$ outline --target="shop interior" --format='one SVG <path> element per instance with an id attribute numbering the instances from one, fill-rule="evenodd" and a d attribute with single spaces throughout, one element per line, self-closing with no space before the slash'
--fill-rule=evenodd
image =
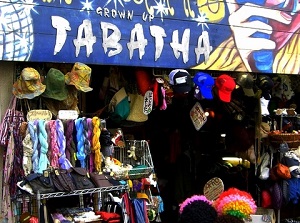
<path id="1" fill-rule="evenodd" d="M 146 73 L 151 80 L 159 78 L 165 79 L 171 71 L 170 69 L 101 66 L 91 65 L 92 73 L 89 86 L 94 90 L 87 92 L 78 92 L 78 100 L 79 116 L 84 117 L 98 116 L 101 120 L 105 120 L 107 129 L 122 128 L 125 139 L 148 140 L 156 176 L 158 180 L 158 189 L 151 191 L 163 197 L 164 211 L 161 215 L 161 221 L 167 223 L 177 221 L 179 204 L 186 198 L 194 194 L 202 194 L 205 183 L 214 176 L 222 179 L 225 188 L 236 187 L 242 190 L 246 190 L 252 194 L 258 205 L 262 205 L 262 196 L 261 192 L 272 185 L 274 181 L 267 179 L 260 179 L 258 170 L 260 167 L 257 160 L 263 153 L 273 148 L 268 141 L 268 137 L 262 137 L 257 124 L 262 122 L 270 124 L 268 132 L 281 128 L 288 132 L 298 131 L 300 123 L 297 115 L 300 111 L 300 83 L 295 76 L 288 76 L 290 80 L 282 84 L 282 80 L 286 80 L 284 75 L 269 75 L 252 74 L 254 95 L 250 97 L 245 95 L 242 87 L 235 88 L 231 95 L 231 101 L 227 103 L 220 100 L 217 89 L 213 87 L 213 99 L 199 98 L 193 84 L 189 93 L 166 95 L 166 107 L 155 106 L 147 116 L 147 120 L 139 122 L 125 120 L 117 122 L 111 119 L 111 114 L 108 108 L 109 102 L 117 89 L 112 89 L 112 85 L 105 85 L 113 72 L 116 73 L 118 87 L 125 87 L 126 92 L 138 93 L 137 78 L 137 73 L 142 71 Z M 73 64 L 55 64 L 47 63 L 43 64 L 19 63 L 16 68 L 17 74 L 26 66 L 31 66 L 38 70 L 43 77 L 50 68 L 57 68 L 65 74 L 72 68 Z M 196 130 L 189 113 L 197 101 L 206 113 L 207 120 L 200 129 Z M 283 205 L 275 212 L 281 219 L 297 217 L 298 201 L 294 200 Z M 37 98 L 30 101 L 30 109 L 47 108 L 43 100 Z M 282 108 L 293 108 L 294 112 L 292 116 L 283 117 L 274 112 Z M 215 79 L 225 73 L 214 71 L 201 71 L 210 75 Z M 268 99 L 268 106 L 262 109 L 261 98 Z M 236 80 L 239 74 L 226 72 L 231 77 Z M 267 85 L 266 76 L 273 82 L 271 88 Z M 69 197 L 65 202 L 75 203 L 74 197 Z M 48 205 L 58 205 L 57 200 L 52 199 Z M 234 157 L 238 159 L 226 162 L 225 157 Z M 200 71 L 190 70 L 188 72 L 193 76 Z M 276 162 L 277 153 L 275 151 L 273 161 Z M 273 92 L 276 87 L 281 93 Z M 153 81 L 152 84 L 147 88 L 153 88 Z M 268 208 L 273 208 L 271 204 Z"/>

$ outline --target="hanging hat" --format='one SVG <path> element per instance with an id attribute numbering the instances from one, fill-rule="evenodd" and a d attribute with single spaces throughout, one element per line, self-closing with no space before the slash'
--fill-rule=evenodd
<path id="1" fill-rule="evenodd" d="M 215 82 L 213 78 L 208 74 L 201 72 L 197 72 L 193 79 L 194 83 L 198 86 L 202 96 L 206 99 L 213 99 L 212 89 L 214 85 Z"/>
<path id="2" fill-rule="evenodd" d="M 240 73 L 236 75 L 236 77 L 235 81 L 238 86 L 242 87 L 243 90 L 245 95 L 249 97 L 253 97 L 255 94 L 253 89 L 254 85 L 253 75 L 246 73 Z"/>
<path id="3" fill-rule="evenodd" d="M 43 83 L 46 85 L 46 89 L 44 93 L 41 95 L 44 97 L 51 98 L 60 101 L 64 100 L 67 98 L 68 92 L 65 83 L 65 77 L 63 73 L 59 70 L 54 68 L 51 68 L 48 72 L 46 77 Z"/>
<path id="4" fill-rule="evenodd" d="M 73 85 L 77 88 L 76 89 L 84 92 L 88 92 L 94 90 L 90 87 L 89 86 L 90 82 L 91 72 L 92 71 L 90 67 L 82 63 L 78 62 L 76 62 L 73 67 L 72 70 L 65 75 L 65 83 L 68 85 Z"/>
<path id="5" fill-rule="evenodd" d="M 228 102 L 232 101 L 231 100 L 231 95 L 233 90 L 235 89 L 236 85 L 236 84 L 233 78 L 228 75 L 224 74 L 222 75 L 220 75 L 216 80 L 216 86 L 218 90 L 218 94 L 221 101 Z"/>
<path id="6" fill-rule="evenodd" d="M 274 83 L 272 79 L 270 79 L 272 78 L 266 75 L 258 75 L 258 88 L 262 90 L 262 95 L 266 100 L 270 100 L 271 98 L 272 88 L 274 87 Z"/>
<path id="7" fill-rule="evenodd" d="M 272 95 L 279 98 L 284 101 L 290 100 L 295 94 L 292 88 L 292 86 L 291 79 L 286 75 L 278 75 L 280 78 L 280 83 L 273 88 L 272 91 Z"/>
<path id="8" fill-rule="evenodd" d="M 179 93 L 188 93 L 191 89 L 191 77 L 189 73 L 185 70 L 181 69 L 174 69 L 176 70 L 172 70 L 169 74 L 169 82 L 172 87 L 174 92 Z"/>
<path id="9" fill-rule="evenodd" d="M 32 99 L 42 94 L 45 90 L 46 86 L 42 84 L 41 80 L 40 75 L 36 69 L 28 67 L 23 69 L 20 76 L 17 81 L 13 84 L 13 93 L 17 98 L 22 99 Z"/>

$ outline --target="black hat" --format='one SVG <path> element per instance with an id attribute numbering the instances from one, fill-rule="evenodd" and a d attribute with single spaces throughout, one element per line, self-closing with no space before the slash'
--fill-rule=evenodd
<path id="1" fill-rule="evenodd" d="M 272 79 L 267 75 L 258 75 L 258 88 L 262 90 L 262 95 L 266 100 L 270 100 L 271 98 L 271 94 L 273 86 L 274 88 L 274 83 Z"/>
<path id="2" fill-rule="evenodd" d="M 241 73 L 234 75 L 236 76 L 235 79 L 237 85 L 243 88 L 243 90 L 246 96 L 253 97 L 255 94 L 253 88 L 254 84 L 254 80 L 252 75 L 247 73 Z"/>
<path id="3" fill-rule="evenodd" d="M 192 85 L 192 79 L 190 75 L 186 70 L 180 69 L 174 69 L 176 70 L 172 70 L 169 75 L 169 82 L 173 89 L 175 93 L 188 93 L 191 89 Z"/>

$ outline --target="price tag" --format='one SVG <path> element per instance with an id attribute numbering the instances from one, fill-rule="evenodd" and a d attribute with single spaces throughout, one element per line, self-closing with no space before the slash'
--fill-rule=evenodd
<path id="1" fill-rule="evenodd" d="M 39 120 L 43 120 L 48 121 L 52 119 L 52 113 L 48 110 L 36 109 L 38 110 L 32 110 L 28 111 L 27 116 L 27 120 L 30 121 Z"/>
<path id="2" fill-rule="evenodd" d="M 143 113 L 146 115 L 150 114 L 151 110 L 152 112 L 153 102 L 153 92 L 149 90 L 145 93 L 144 98 Z"/>
<path id="3" fill-rule="evenodd" d="M 216 200 L 220 195 L 220 194 L 224 192 L 224 186 L 223 182 L 220 178 L 216 177 L 215 177 L 211 179 L 204 185 L 204 187 L 203 192 L 207 199 L 211 200 L 212 201 Z"/>
<path id="4" fill-rule="evenodd" d="M 195 128 L 197 131 L 206 123 L 207 119 L 207 117 L 199 102 L 196 102 L 192 109 L 190 111 L 190 117 L 193 123 Z"/>
<path id="5" fill-rule="evenodd" d="M 58 114 L 58 118 L 61 119 L 66 119 L 64 120 L 73 119 L 71 120 L 76 119 L 78 118 L 78 112 L 75 110 L 59 110 Z"/>

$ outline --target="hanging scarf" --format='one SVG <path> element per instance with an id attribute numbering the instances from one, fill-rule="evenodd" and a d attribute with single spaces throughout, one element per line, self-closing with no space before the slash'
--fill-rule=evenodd
<path id="1" fill-rule="evenodd" d="M 66 139 L 66 147 L 65 151 L 66 157 L 70 162 L 72 166 L 75 166 L 76 158 L 76 146 L 73 140 L 74 121 L 75 120 L 67 120 L 66 123 L 66 129 L 65 133 Z"/>
<path id="2" fill-rule="evenodd" d="M 32 168 L 34 173 L 37 173 L 38 171 L 39 156 L 38 155 L 38 138 L 37 134 L 38 130 L 38 124 L 37 126 L 38 121 L 36 120 L 34 121 L 29 121 L 28 126 L 28 127 L 30 134 L 31 139 L 33 144 L 33 148 L 32 161 Z"/>
<path id="3" fill-rule="evenodd" d="M 86 155 L 86 161 L 88 162 L 87 167 L 91 166 L 90 165 L 89 161 L 90 161 L 91 146 L 90 143 L 88 136 L 88 127 L 87 118 L 85 117 L 82 118 L 83 132 L 84 147 L 84 151 Z"/>
<path id="4" fill-rule="evenodd" d="M 63 124 L 61 120 L 57 119 L 56 122 L 56 127 L 57 139 L 59 150 L 59 154 L 60 156 L 58 161 L 60 166 L 60 168 L 64 169 L 68 169 L 72 167 L 71 163 L 70 162 L 66 157 L 65 152 L 66 142 L 64 133 L 64 129 Z"/>
<path id="5" fill-rule="evenodd" d="M 82 118 L 79 118 L 75 120 L 75 124 L 77 133 L 76 132 L 77 144 L 77 152 L 76 154 L 77 158 L 80 162 L 82 168 L 85 168 L 86 166 L 85 161 L 86 155 L 84 151 L 84 142 L 83 127 Z"/>
<path id="6" fill-rule="evenodd" d="M 22 137 L 20 134 L 20 128 L 21 124 L 24 120 L 24 118 L 22 115 L 18 115 L 13 118 L 13 127 L 14 147 L 14 159 L 12 164 L 13 168 L 10 178 L 10 194 L 13 199 L 17 194 L 17 182 L 21 181 L 23 179 L 24 175 L 24 171 L 22 167 L 23 165 L 23 161 L 22 163 L 23 157 L 23 152 Z"/>
<path id="7" fill-rule="evenodd" d="M 1 210 L 3 218 L 4 218 L 8 221 L 6 222 L 14 222 L 13 219 L 13 214 L 11 204 L 11 200 L 9 188 L 9 182 L 12 170 L 13 170 L 13 166 L 11 164 L 13 163 L 14 157 L 14 139 L 13 134 L 10 134 L 5 159 L 3 174 L 3 183 L 2 202 L 2 210 Z M 10 127 L 10 131 L 12 132 L 14 128 Z"/>
<path id="8" fill-rule="evenodd" d="M 100 119 L 97 117 L 93 117 L 92 119 L 93 129 L 92 146 L 92 152 L 93 152 L 95 156 L 94 159 L 94 163 L 95 169 L 97 172 L 101 172 L 101 157 L 100 148 L 101 150 L 100 139 L 99 141 L 101 132 L 100 125 Z"/>
<path id="9" fill-rule="evenodd" d="M 55 120 L 51 120 L 50 122 L 49 120 L 50 132 L 50 143 L 49 147 L 50 155 L 50 165 L 55 168 L 58 168 L 59 166 L 59 151 L 57 135 L 56 128 L 56 122 Z"/>
<path id="10" fill-rule="evenodd" d="M 24 175 L 26 176 L 31 173 L 32 169 L 32 162 L 31 158 L 33 153 L 33 145 L 31 140 L 30 135 L 29 129 L 26 130 L 26 135 L 22 142 L 23 146 L 23 165 Z"/>
<path id="11" fill-rule="evenodd" d="M 146 201 L 143 199 L 136 198 L 135 200 L 134 198 L 132 202 L 134 207 L 135 213 L 135 222 L 138 223 L 149 223 L 148 215 L 147 214 Z"/>
<path id="12" fill-rule="evenodd" d="M 92 120 L 91 118 L 87 118 L 86 120 L 87 122 L 88 134 L 88 138 L 90 145 L 90 150 L 93 150 L 92 149 L 92 141 L 93 129 Z M 94 160 L 95 154 L 91 151 L 89 156 L 89 171 L 92 172 L 94 171 Z"/>
<path id="13" fill-rule="evenodd" d="M 48 149 L 47 134 L 45 126 L 45 120 L 39 120 L 38 123 L 39 130 L 38 139 L 41 147 L 40 148 L 40 153 L 38 165 L 38 173 L 43 173 L 43 171 L 47 169 L 49 162 L 47 155 Z"/>

